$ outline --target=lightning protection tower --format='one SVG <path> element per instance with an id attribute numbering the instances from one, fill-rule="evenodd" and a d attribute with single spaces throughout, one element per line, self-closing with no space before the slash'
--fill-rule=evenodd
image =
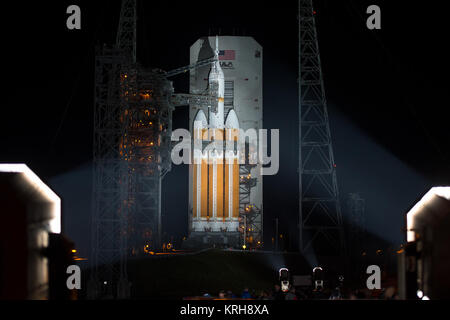
<path id="1" fill-rule="evenodd" d="M 321 65 L 315 20 L 315 12 L 313 8 L 312 0 L 299 0 L 299 13 L 298 17 L 299 29 L 299 168 L 299 251 L 305 255 L 342 257 L 344 250 L 344 237 L 336 173 L 325 93 Z"/>

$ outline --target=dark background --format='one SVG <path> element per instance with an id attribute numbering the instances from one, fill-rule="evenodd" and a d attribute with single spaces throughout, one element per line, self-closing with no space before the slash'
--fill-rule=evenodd
<path id="1" fill-rule="evenodd" d="M 345 204 L 348 193 L 359 192 L 366 201 L 366 225 L 370 232 L 395 245 L 403 242 L 404 214 L 432 185 L 450 185 L 450 139 L 448 101 L 448 29 L 447 14 L 441 1 L 434 0 L 419 6 L 407 1 L 345 1 L 315 0 L 318 34 L 343 213 L 346 218 Z M 2 98 L 0 118 L 0 162 L 24 162 L 63 198 L 64 229 L 80 248 L 80 255 L 88 256 L 92 169 L 94 44 L 114 43 L 120 9 L 120 1 L 73 1 L 2 4 L 1 32 L 2 48 Z M 295 249 L 298 217 L 298 177 L 297 173 L 298 121 L 297 90 L 298 50 L 297 1 L 264 2 L 260 1 L 142 1 L 138 4 L 138 60 L 145 66 L 169 70 L 189 64 L 189 48 L 198 38 L 210 34 L 253 36 L 263 47 L 264 79 L 264 128 L 280 128 L 280 170 L 277 175 L 264 177 L 264 218 L 266 243 L 271 243 L 273 218 L 280 217 L 280 230 L 285 236 L 287 249 Z M 163 227 L 167 235 L 179 238 L 187 233 L 188 171 L 187 166 L 175 166 L 163 181 Z M 80 5 L 82 12 L 82 31 L 66 30 L 66 7 L 72 4 Z M 365 9 L 372 4 L 380 5 L 382 12 L 382 30 L 367 30 Z M 174 113 L 173 128 L 188 128 L 188 110 L 185 106 Z M 174 78 L 176 92 L 188 92 L 188 76 Z"/>

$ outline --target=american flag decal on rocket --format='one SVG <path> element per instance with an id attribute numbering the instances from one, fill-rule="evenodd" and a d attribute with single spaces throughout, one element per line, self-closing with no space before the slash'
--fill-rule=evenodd
<path id="1" fill-rule="evenodd" d="M 235 60 L 235 50 L 220 50 L 219 53 L 219 60 Z"/>

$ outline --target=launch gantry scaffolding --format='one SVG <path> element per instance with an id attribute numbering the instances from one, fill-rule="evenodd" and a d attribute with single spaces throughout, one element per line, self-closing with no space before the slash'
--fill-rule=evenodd
<path id="1" fill-rule="evenodd" d="M 130 296 L 130 284 L 127 279 L 127 257 L 142 255 L 161 248 L 161 180 L 171 168 L 171 158 L 172 112 L 176 106 L 186 105 L 193 101 L 216 108 L 218 99 L 210 94 L 199 95 L 185 94 L 174 94 L 172 83 L 166 78 L 214 61 L 210 59 L 168 72 L 157 69 L 147 70 L 141 67 L 136 61 L 136 0 L 123 0 L 116 43 L 113 48 L 104 47 L 96 50 L 95 65 L 93 179 L 92 249 L 91 255 L 92 268 L 88 291 L 88 298 L 126 298 Z"/>
<path id="2" fill-rule="evenodd" d="M 304 255 L 313 254 L 317 256 L 342 256 L 344 252 L 344 237 L 341 212 L 333 151 L 321 65 L 315 20 L 315 12 L 313 8 L 312 0 L 299 0 L 299 22 L 299 161 L 299 249 Z"/>
<path id="3" fill-rule="evenodd" d="M 120 96 L 121 90 L 118 75 L 127 62 L 122 50 L 103 48 L 96 51 L 95 68 L 95 87 L 93 161 L 93 184 L 92 233 L 91 240 L 92 244 L 91 253 L 92 268 L 88 292 L 89 298 L 96 298 L 102 296 L 112 297 L 116 294 L 121 297 L 127 297 L 127 280 L 126 259 L 127 237 L 125 233 L 128 213 L 127 201 L 128 197 L 128 166 L 119 153 L 119 146 L 126 133 L 125 128 L 119 120 L 124 111 Z"/>
<path id="4" fill-rule="evenodd" d="M 251 189 L 256 187 L 257 183 L 257 178 L 251 176 L 251 170 L 257 166 L 256 164 L 241 164 L 239 168 L 240 179 L 239 188 L 239 228 L 241 239 L 240 243 L 250 249 L 262 248 L 262 231 L 261 210 L 251 202 Z"/>

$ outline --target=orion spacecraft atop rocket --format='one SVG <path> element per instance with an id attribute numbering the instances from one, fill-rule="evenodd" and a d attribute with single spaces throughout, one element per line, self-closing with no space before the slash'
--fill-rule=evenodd
<path id="1" fill-rule="evenodd" d="M 241 213 L 247 211 L 251 202 L 259 211 L 258 232 L 262 234 L 262 178 L 259 174 L 259 165 L 255 165 L 245 176 L 255 176 L 254 192 L 243 194 L 240 160 L 237 146 L 240 128 L 246 130 L 250 128 L 258 130 L 262 128 L 262 48 L 252 37 L 237 37 L 217 36 L 200 38 L 191 48 L 191 64 L 215 56 L 215 61 L 210 65 L 204 66 L 191 71 L 190 80 L 191 93 L 208 93 L 218 97 L 218 103 L 214 106 L 190 105 L 190 128 L 194 143 L 193 164 L 190 165 L 189 209 L 189 240 L 208 245 L 215 244 L 230 246 L 237 246 L 242 238 L 243 230 Z M 251 241 L 262 241 L 259 234 L 258 238 L 250 236 Z M 216 44 L 214 50 L 210 43 Z"/>
<path id="2" fill-rule="evenodd" d="M 208 106 L 207 117 L 203 110 L 198 110 L 194 122 L 193 131 L 194 145 L 199 145 L 203 148 L 205 142 L 214 147 L 204 152 L 194 152 L 193 177 L 193 205 L 192 232 L 238 232 L 239 202 L 239 166 L 237 156 L 234 152 L 224 152 L 225 145 L 233 138 L 237 139 L 236 132 L 239 128 L 238 118 L 233 110 L 229 112 L 225 122 L 224 111 L 224 91 L 225 87 L 224 76 L 219 60 L 218 37 L 216 37 L 215 61 L 212 65 L 208 78 L 208 89 L 211 94 L 219 97 L 216 110 L 212 106 Z"/>

